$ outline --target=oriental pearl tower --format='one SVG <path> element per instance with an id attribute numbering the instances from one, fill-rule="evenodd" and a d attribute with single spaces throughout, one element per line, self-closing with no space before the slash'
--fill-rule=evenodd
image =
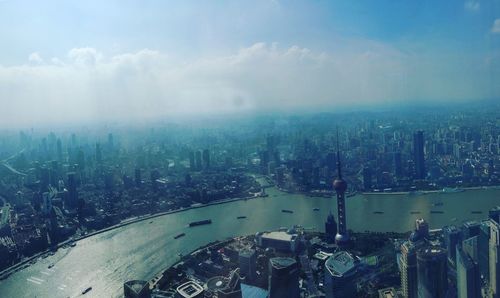
<path id="1" fill-rule="evenodd" d="M 336 244 L 340 246 L 345 244 L 349 241 L 349 236 L 347 230 L 346 221 L 345 198 L 345 192 L 347 188 L 347 183 L 342 177 L 341 170 L 340 153 L 339 146 L 338 127 L 337 129 L 337 166 L 338 176 L 333 182 L 333 186 L 336 192 L 337 198 L 338 220 L 338 231 L 335 237 Z"/>

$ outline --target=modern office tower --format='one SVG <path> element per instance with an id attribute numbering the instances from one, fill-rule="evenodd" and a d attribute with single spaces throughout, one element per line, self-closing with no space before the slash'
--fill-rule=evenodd
<path id="1" fill-rule="evenodd" d="M 40 170 L 40 190 L 42 193 L 48 191 L 48 188 L 50 184 L 50 172 L 48 168 L 44 167 L 43 166 Z"/>
<path id="2" fill-rule="evenodd" d="M 462 248 L 466 254 L 467 253 L 477 264 L 479 262 L 478 255 L 478 240 L 479 236 L 475 236 L 470 238 L 469 238 L 462 241 Z"/>
<path id="3" fill-rule="evenodd" d="M 325 231 L 327 242 L 332 243 L 335 241 L 335 237 L 337 233 L 337 224 L 332 213 L 330 212 L 325 223 Z"/>
<path id="4" fill-rule="evenodd" d="M 208 149 L 204 149 L 203 152 L 202 159 L 203 157 L 203 167 L 206 169 L 210 168 L 210 156 L 209 151 Z"/>
<path id="5" fill-rule="evenodd" d="M 140 168 L 137 168 L 136 167 L 134 175 L 135 174 L 134 178 L 136 186 L 139 187 L 142 185 L 141 170 Z"/>
<path id="6" fill-rule="evenodd" d="M 479 235 L 480 231 L 480 223 L 476 221 L 468 221 L 463 224 L 462 232 L 463 234 L 463 239 L 466 239 Z"/>
<path id="7" fill-rule="evenodd" d="M 420 218 L 421 219 L 416 219 L 415 224 L 416 231 L 417 231 L 419 235 L 423 238 L 428 238 L 429 236 L 429 228 L 428 224 L 424 219 Z"/>
<path id="8" fill-rule="evenodd" d="M 345 251 L 338 251 L 328 258 L 325 263 L 324 280 L 325 298 L 341 298 L 356 297 L 356 286 L 355 279 L 359 262 L 357 258 Z"/>
<path id="9" fill-rule="evenodd" d="M 418 298 L 427 298 L 431 297 L 436 298 L 442 298 L 447 297 L 448 289 L 447 266 L 447 250 L 440 247 L 428 247 L 420 249 L 417 253 L 417 262 Z"/>
<path id="10" fill-rule="evenodd" d="M 489 218 L 493 220 L 498 223 L 500 223 L 500 206 L 496 206 L 498 207 L 493 208 L 490 210 L 489 211 Z"/>
<path id="11" fill-rule="evenodd" d="M 483 280 L 488 280 L 490 275 L 489 272 L 490 268 L 489 263 L 489 251 L 490 231 L 491 221 L 485 221 L 481 223 L 480 232 L 478 236 L 478 263 L 481 276 Z"/>
<path id="12" fill-rule="evenodd" d="M 124 298 L 150 298 L 151 296 L 151 291 L 149 288 L 149 284 L 147 281 L 137 280 L 131 280 L 133 281 L 128 281 L 124 283 Z"/>
<path id="13" fill-rule="evenodd" d="M 425 179 L 426 175 L 425 165 L 424 148 L 424 138 L 423 131 L 417 131 L 414 135 L 414 140 L 413 144 L 415 168 L 415 178 L 418 179 Z"/>
<path id="14" fill-rule="evenodd" d="M 340 151 L 338 147 L 338 132 L 337 135 L 337 165 L 338 177 L 334 180 L 333 185 L 337 195 L 338 221 L 338 230 L 336 235 L 335 240 L 338 245 L 342 245 L 347 243 L 349 239 L 346 222 L 345 196 L 345 192 L 347 189 L 347 182 L 342 178 L 341 169 L 340 155 Z"/>
<path id="15" fill-rule="evenodd" d="M 192 151 L 190 151 L 189 154 L 189 160 L 190 170 L 195 170 L 196 167 L 195 162 L 195 153 Z"/>
<path id="16" fill-rule="evenodd" d="M 418 291 L 417 260 L 417 251 L 423 244 L 422 240 L 415 242 L 410 240 L 405 242 L 401 246 L 401 282 L 403 297 L 408 298 L 413 298 L 418 297 Z"/>
<path id="17" fill-rule="evenodd" d="M 76 208 L 78 199 L 76 173 L 70 171 L 67 175 L 67 185 L 66 183 L 68 190 L 68 206 L 71 208 Z"/>
<path id="18" fill-rule="evenodd" d="M 370 168 L 366 166 L 363 169 L 363 174 L 362 172 L 363 178 L 363 186 L 365 191 L 367 191 L 371 190 L 372 186 L 372 172 Z"/>
<path id="19" fill-rule="evenodd" d="M 402 156 L 401 152 L 397 151 L 393 154 L 394 173 L 395 176 L 397 177 L 401 177 L 403 172 L 402 160 Z"/>
<path id="20" fill-rule="evenodd" d="M 454 265 L 455 265 L 456 259 L 455 261 L 456 255 L 456 246 L 461 244 L 462 238 L 461 231 L 454 226 L 447 226 L 443 228 L 444 242 L 445 245 L 448 252 L 448 258 L 450 262 Z"/>
<path id="21" fill-rule="evenodd" d="M 249 250 L 244 250 L 239 252 L 238 261 L 239 259 L 240 276 L 245 277 L 245 282 L 248 283 L 252 283 L 256 278 L 256 254 L 255 250 L 251 249 L 247 249 Z"/>
<path id="22" fill-rule="evenodd" d="M 284 297 L 291 298 L 300 298 L 299 281 L 299 274 L 298 265 L 294 258 L 289 258 L 277 257 L 269 259 L 269 281 L 268 285 L 269 291 L 269 298 L 280 298 Z"/>
<path id="23" fill-rule="evenodd" d="M 481 289 L 479 268 L 477 263 L 473 259 L 462 247 L 458 246 L 456 248 L 456 263 L 457 285 L 457 298 L 477 298 L 481 297 Z"/>
<path id="24" fill-rule="evenodd" d="M 100 144 L 101 143 L 96 143 L 96 161 L 98 164 L 102 163 L 102 150 Z"/>
<path id="25" fill-rule="evenodd" d="M 202 169 L 202 155 L 201 151 L 197 150 L 195 156 L 195 160 L 196 170 L 198 170 L 198 171 Z"/>
<path id="26" fill-rule="evenodd" d="M 489 249 L 489 283 L 491 291 L 494 297 L 500 297 L 500 262 L 499 258 L 500 248 L 500 226 L 496 221 L 491 220 L 490 230 Z"/>

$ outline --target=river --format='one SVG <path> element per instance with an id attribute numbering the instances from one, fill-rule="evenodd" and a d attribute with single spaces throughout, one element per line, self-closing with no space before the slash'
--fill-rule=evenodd
<path id="1" fill-rule="evenodd" d="M 266 190 L 270 197 L 237 201 L 179 212 L 132 224 L 90 237 L 79 241 L 76 247 L 58 250 L 56 254 L 40 260 L 36 263 L 11 275 L 7 279 L 0 281 L 0 298 L 33 297 L 77 297 L 90 285 L 93 289 L 84 297 L 119 297 L 123 295 L 123 282 L 132 279 L 149 279 L 162 270 L 178 261 L 178 253 L 185 254 L 209 242 L 239 235 L 244 235 L 296 224 L 322 231 L 326 217 L 330 209 L 336 212 L 334 199 L 324 198 L 312 198 L 297 194 L 287 194 L 272 187 Z M 488 209 L 500 204 L 500 190 L 492 189 L 443 194 L 435 193 L 411 197 L 407 195 L 357 195 L 346 200 L 348 228 L 357 231 L 391 231 L 404 232 L 413 229 L 415 218 L 422 217 L 428 220 L 431 228 L 439 228 L 445 225 L 458 224 L 466 220 L 486 218 Z M 204 219 L 212 219 L 213 224 L 189 228 L 187 223 Z M 183 237 L 174 240 L 174 236 L 183 232 L 187 234 Z M 294 210 L 294 213 L 282 213 L 282 209 Z M 441 210 L 442 214 L 430 213 L 431 210 Z M 471 211 L 482 211 L 482 214 L 472 214 Z M 411 211 L 420 211 L 420 214 L 410 214 Z M 235 219 L 244 215 L 247 219 Z M 442 203 L 442 206 L 435 206 L 436 203 Z M 50 264 L 54 265 L 51 269 L 47 268 Z M 312 210 L 319 207 L 319 211 Z"/>

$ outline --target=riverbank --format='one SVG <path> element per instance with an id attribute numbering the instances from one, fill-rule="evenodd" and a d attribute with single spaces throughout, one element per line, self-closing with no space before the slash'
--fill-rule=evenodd
<path id="1" fill-rule="evenodd" d="M 96 231 L 72 238 L 57 244 L 55 248 L 56 250 L 72 243 L 76 243 L 81 240 L 126 226 L 143 221 L 149 220 L 163 216 L 177 213 L 194 209 L 203 208 L 209 206 L 231 203 L 237 201 L 253 199 L 263 197 L 260 195 L 258 196 L 251 196 L 239 198 L 233 198 L 216 201 L 205 204 L 193 205 L 189 207 L 172 210 L 126 219 L 115 225 Z M 44 257 L 54 251 L 54 248 L 50 248 L 32 256 L 28 257 L 20 262 L 0 271 L 0 280 L 6 279 L 10 275 L 31 265 L 30 263 Z"/>
<path id="2" fill-rule="evenodd" d="M 438 193 L 439 194 L 453 194 L 462 192 L 470 190 L 500 190 L 500 186 L 475 186 L 473 187 L 455 188 L 451 188 L 450 191 L 443 191 L 443 189 L 435 190 L 416 190 L 410 191 L 388 192 L 381 191 L 377 192 L 373 191 L 371 192 L 363 192 L 360 194 L 365 195 L 413 195 L 417 196 L 421 195 Z"/>

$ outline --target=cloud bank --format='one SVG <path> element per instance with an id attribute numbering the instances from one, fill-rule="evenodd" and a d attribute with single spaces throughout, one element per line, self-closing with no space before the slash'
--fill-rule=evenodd
<path id="1" fill-rule="evenodd" d="M 39 53 L 30 54 L 27 64 L 14 66 L 0 66 L 0 102 L 4 112 L 0 118 L 0 125 L 34 125 L 45 122 L 65 122 L 130 120 L 189 115 L 296 109 L 335 108 L 349 106 L 373 105 L 381 103 L 397 103 L 427 100 L 447 100 L 451 101 L 480 99 L 500 96 L 499 87 L 478 79 L 490 72 L 495 59 L 488 58 L 466 59 L 438 53 L 429 54 L 418 50 L 409 51 L 373 42 L 362 41 L 354 46 L 340 46 L 333 52 L 316 52 L 300 46 L 283 47 L 276 44 L 256 43 L 230 55 L 200 58 L 182 62 L 164 53 L 148 49 L 108 56 L 91 47 L 70 49 L 66 57 L 45 58 Z"/>

